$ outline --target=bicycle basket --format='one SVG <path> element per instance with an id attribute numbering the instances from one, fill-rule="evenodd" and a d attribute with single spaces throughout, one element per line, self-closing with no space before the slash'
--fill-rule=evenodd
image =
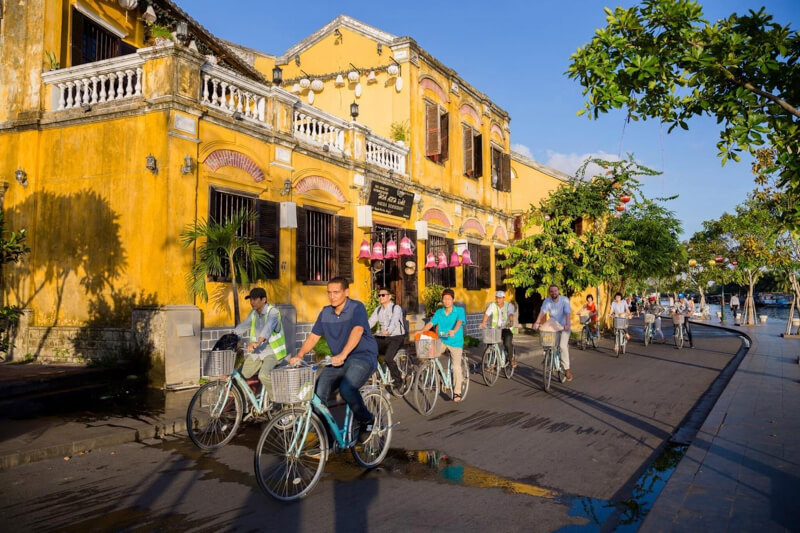
<path id="1" fill-rule="evenodd" d="M 286 366 L 273 369 L 271 373 L 271 378 L 274 396 L 273 401 L 277 403 L 286 404 L 291 404 L 309 401 L 313 396 L 315 372 L 313 367 L 305 366 L 294 368 Z"/>
<path id="2" fill-rule="evenodd" d="M 487 328 L 482 330 L 483 343 L 488 344 L 497 344 L 502 342 L 502 328 Z"/>
<path id="3" fill-rule="evenodd" d="M 556 339 L 558 332 L 554 331 L 540 331 L 541 343 L 543 347 L 553 347 L 556 343 Z"/>
<path id="4" fill-rule="evenodd" d="M 676 314 L 672 316 L 673 324 L 676 325 L 680 325 L 684 323 L 684 319 L 685 319 L 684 315 L 680 314 Z"/>
<path id="5" fill-rule="evenodd" d="M 654 323 L 655 321 L 655 316 L 654 314 L 646 313 L 644 316 L 644 322 L 645 324 Z"/>
<path id="6" fill-rule="evenodd" d="M 211 350 L 211 351 L 201 351 L 201 377 L 216 377 L 228 375 L 232 373 L 235 365 L 236 353 L 234 350 Z"/>
<path id="7" fill-rule="evenodd" d="M 614 328 L 617 329 L 626 329 L 628 326 L 628 319 L 625 317 L 614 317 Z"/>
<path id="8" fill-rule="evenodd" d="M 591 315 L 586 314 L 582 314 L 578 316 L 581 324 L 585 324 L 589 322 L 591 318 Z"/>
<path id="9" fill-rule="evenodd" d="M 439 340 L 428 336 L 423 335 L 415 341 L 416 353 L 416 357 L 420 359 L 430 359 L 438 357 L 438 346 Z"/>

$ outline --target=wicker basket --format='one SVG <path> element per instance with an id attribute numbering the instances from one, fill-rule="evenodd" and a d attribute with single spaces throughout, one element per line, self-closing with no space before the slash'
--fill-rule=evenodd
<path id="1" fill-rule="evenodd" d="M 672 316 L 673 324 L 675 325 L 679 325 L 683 324 L 685 319 L 684 315 L 680 314 L 675 314 L 673 315 Z"/>
<path id="2" fill-rule="evenodd" d="M 305 402 L 311 400 L 313 396 L 315 372 L 313 367 L 307 366 L 296 367 L 296 368 L 286 366 L 273 369 L 271 373 L 271 378 L 273 390 L 273 401 L 277 403 L 286 404 L 291 404 Z"/>
<path id="3" fill-rule="evenodd" d="M 654 323 L 655 321 L 655 315 L 650 313 L 646 313 L 644 316 L 644 322 L 645 324 Z"/>
<path id="4" fill-rule="evenodd" d="M 482 330 L 482 336 L 484 344 L 498 344 L 502 342 L 502 328 L 486 328 Z"/>
<path id="5" fill-rule="evenodd" d="M 420 359 L 430 359 L 438 357 L 439 353 L 439 344 L 441 341 L 432 337 L 423 335 L 415 341 L 416 353 L 416 357 Z"/>
<path id="6" fill-rule="evenodd" d="M 614 328 L 617 329 L 627 329 L 628 325 L 628 318 L 624 317 L 614 317 Z"/>
<path id="7" fill-rule="evenodd" d="M 207 350 L 201 352 L 201 377 L 215 377 L 228 375 L 232 373 L 235 365 L 236 353 L 234 350 L 217 350 L 215 351 Z"/>
<path id="8" fill-rule="evenodd" d="M 585 324 L 589 323 L 590 319 L 591 319 L 591 315 L 587 314 L 580 314 L 579 316 L 580 324 Z"/>
<path id="9" fill-rule="evenodd" d="M 544 331 L 540 330 L 540 335 L 542 347 L 551 347 L 555 346 L 557 337 L 560 332 L 554 331 Z"/>

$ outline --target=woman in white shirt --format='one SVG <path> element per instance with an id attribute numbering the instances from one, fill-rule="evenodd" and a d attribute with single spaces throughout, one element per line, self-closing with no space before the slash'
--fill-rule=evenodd
<path id="1" fill-rule="evenodd" d="M 405 324 L 402 307 L 393 303 L 390 288 L 379 288 L 378 295 L 380 303 L 373 312 L 369 320 L 369 325 L 372 329 L 376 324 L 380 324 L 374 335 L 378 345 L 379 355 L 383 356 L 388 367 L 394 383 L 400 384 L 402 380 L 401 374 L 394 360 L 398 350 L 405 342 L 407 333 L 405 329 Z"/>
<path id="2" fill-rule="evenodd" d="M 611 304 L 611 311 L 612 317 L 621 317 L 630 318 L 630 313 L 628 305 L 626 301 L 622 299 L 622 294 L 618 292 L 614 295 L 614 300 Z M 630 335 L 628 334 L 626 328 L 626 339 L 630 340 Z"/>

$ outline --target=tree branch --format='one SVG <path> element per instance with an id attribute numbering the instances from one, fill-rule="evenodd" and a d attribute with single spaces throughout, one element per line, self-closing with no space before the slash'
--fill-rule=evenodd
<path id="1" fill-rule="evenodd" d="M 738 78 L 726 68 L 719 66 L 726 74 L 731 81 L 736 84 L 777 104 L 790 113 L 800 119 L 800 111 L 783 100 L 771 94 L 756 87 L 749 82 Z"/>

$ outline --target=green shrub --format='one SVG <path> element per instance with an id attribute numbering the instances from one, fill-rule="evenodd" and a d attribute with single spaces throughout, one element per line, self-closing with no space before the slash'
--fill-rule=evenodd
<path id="1" fill-rule="evenodd" d="M 434 284 L 426 287 L 423 292 L 423 301 L 425 305 L 427 317 L 431 317 L 442 304 L 442 293 L 444 290 L 443 286 Z"/>
<path id="2" fill-rule="evenodd" d="M 464 346 L 468 348 L 472 347 L 476 347 L 480 345 L 481 341 L 477 338 L 467 335 L 464 338 Z"/>

